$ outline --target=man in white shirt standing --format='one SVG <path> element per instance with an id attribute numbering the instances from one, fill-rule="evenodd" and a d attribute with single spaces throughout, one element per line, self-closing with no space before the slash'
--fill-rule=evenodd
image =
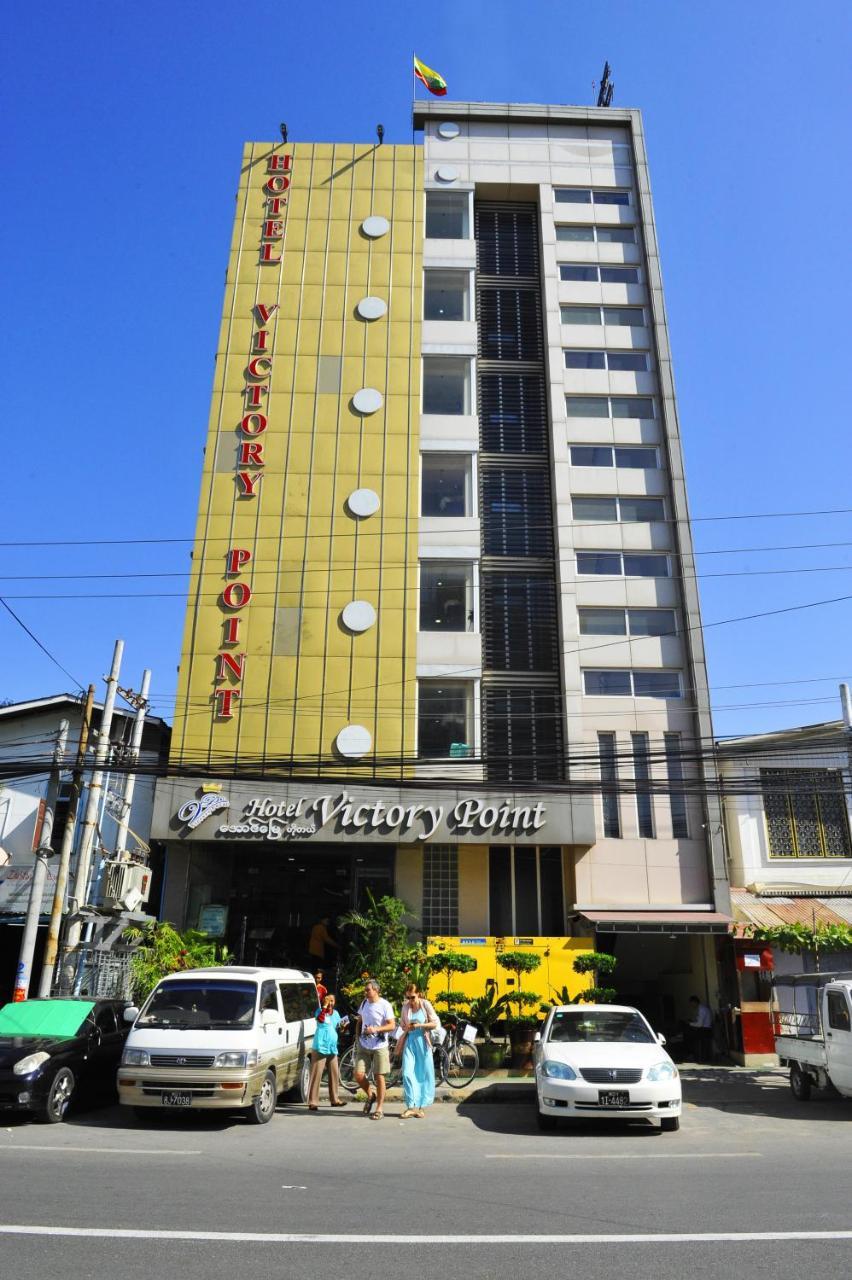
<path id="1" fill-rule="evenodd" d="M 713 1016 L 710 1007 L 693 994 L 689 999 L 693 1013 L 693 1017 L 689 1024 L 693 1034 L 694 1055 L 697 1061 L 707 1062 L 712 1060 L 713 1032 Z"/>
<path id="2" fill-rule="evenodd" d="M 355 1070 L 355 1079 L 367 1095 L 364 1113 L 374 1120 L 382 1119 L 386 1085 L 385 1077 L 390 1069 L 390 1058 L 387 1035 L 395 1029 L 396 1023 L 394 1011 L 390 1003 L 381 997 L 379 984 L 370 978 L 365 985 L 365 996 L 357 1012 L 360 1025 Z M 375 1088 L 371 1088 L 367 1073 L 372 1065 Z M 375 1103 L 376 1109 L 370 1114 Z"/>

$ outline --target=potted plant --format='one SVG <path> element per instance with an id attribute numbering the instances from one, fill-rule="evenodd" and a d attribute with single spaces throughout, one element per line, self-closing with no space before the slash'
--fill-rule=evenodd
<path id="1" fill-rule="evenodd" d="M 473 972 L 477 966 L 476 960 L 466 953 L 450 950 L 440 950 L 429 957 L 432 972 L 446 975 L 447 990 L 436 997 L 452 1014 L 459 1004 L 467 1004 L 469 998 L 462 992 L 450 989 L 454 974 L 463 974 Z"/>
<path id="2" fill-rule="evenodd" d="M 515 1012 L 507 1021 L 512 1052 L 511 1063 L 514 1070 L 531 1070 L 534 1039 L 537 1020 L 532 1010 L 537 1009 L 542 999 L 538 993 L 521 989 L 520 985 L 521 975 L 534 972 L 541 966 L 541 956 L 535 953 L 522 951 L 505 951 L 496 955 L 499 966 L 515 975 L 516 989 L 505 994 L 506 1004 L 510 1007 L 515 1006 Z"/>
<path id="3" fill-rule="evenodd" d="M 484 994 L 474 999 L 470 1005 L 469 1015 L 471 1020 L 486 1037 L 478 1048 L 480 1063 L 483 1068 L 498 1068 L 503 1065 L 506 1053 L 505 1043 L 501 1043 L 492 1039 L 491 1034 L 496 1023 L 504 1016 L 506 1005 L 506 997 L 497 995 L 495 983 L 487 986 Z"/>
<path id="4" fill-rule="evenodd" d="M 572 1002 L 601 1003 L 614 1003 L 617 994 L 614 988 L 601 985 L 600 980 L 613 972 L 617 964 L 616 957 L 607 953 L 589 952 L 578 955 L 574 960 L 572 966 L 576 974 L 592 974 L 592 986 L 578 995 Z"/>

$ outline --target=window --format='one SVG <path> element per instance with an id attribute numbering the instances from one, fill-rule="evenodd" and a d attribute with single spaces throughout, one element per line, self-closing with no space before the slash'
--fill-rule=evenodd
<path id="1" fill-rule="evenodd" d="M 658 453 L 655 447 L 635 446 L 610 446 L 606 445 L 584 446 L 570 447 L 570 458 L 572 466 L 585 467 L 613 467 L 627 469 L 657 469 L 659 465 Z"/>
<path id="2" fill-rule="evenodd" d="M 116 1022 L 116 1014 L 113 1007 L 106 1005 L 97 1011 L 95 1015 L 94 1022 L 96 1028 L 103 1035 L 108 1035 L 114 1033 L 119 1029 Z"/>
<path id="3" fill-rule="evenodd" d="M 774 858 L 811 857 L 852 857 L 842 773 L 838 770 L 816 769 L 761 769 L 760 774 L 769 843 L 769 855 Z"/>
<path id="4" fill-rule="evenodd" d="M 422 757 L 442 757 L 459 758 L 473 755 L 472 700 L 472 687 L 467 681 L 420 681 L 418 688 L 418 754 Z"/>
<path id="5" fill-rule="evenodd" d="M 312 983 L 304 982 L 281 982 L 279 987 L 286 1023 L 312 1019 L 316 1016 L 318 1002 L 316 989 Z"/>
<path id="6" fill-rule="evenodd" d="M 471 456 L 463 453 L 453 454 L 422 454 L 422 479 L 421 516 L 463 517 L 472 515 Z"/>
<path id="7" fill-rule="evenodd" d="M 260 995 L 259 1009 L 261 1013 L 268 1010 L 279 1012 L 278 996 L 275 981 L 265 981 L 261 984 Z"/>
<path id="8" fill-rule="evenodd" d="M 845 993 L 841 991 L 828 991 L 827 999 L 828 1024 L 831 1029 L 850 1032 L 850 1012 Z"/>
<path id="9" fill-rule="evenodd" d="M 470 239 L 469 195 L 465 192 L 452 192 L 430 191 L 426 193 L 426 238 L 443 239 Z"/>
<path id="10" fill-rule="evenodd" d="M 645 316 L 643 307 L 582 306 L 573 304 L 560 306 L 562 325 L 602 325 L 633 328 L 645 327 Z"/>
<path id="11" fill-rule="evenodd" d="M 577 574 L 604 576 L 625 576 L 647 578 L 670 576 L 668 558 L 665 554 L 645 553 L 590 552 L 577 553 Z"/>
<path id="12" fill-rule="evenodd" d="M 648 352 L 617 352 L 598 350 L 582 350 L 566 349 L 564 353 L 565 367 L 575 369 L 603 369 L 607 368 L 611 371 L 647 371 L 649 367 Z"/>
<path id="13" fill-rule="evenodd" d="M 581 635 L 605 635 L 660 636 L 675 634 L 675 612 L 667 609 L 634 609 L 581 607 L 578 611 L 579 621 L 579 630 Z"/>
<path id="14" fill-rule="evenodd" d="M 634 671 L 609 668 L 600 670 L 583 670 L 584 692 L 587 696 L 651 697 L 665 699 L 681 698 L 680 676 L 678 672 L 661 671 Z"/>
<path id="15" fill-rule="evenodd" d="M 468 272 L 427 270 L 424 274 L 424 320 L 463 321 L 470 319 L 469 293 L 470 276 Z"/>
<path id="16" fill-rule="evenodd" d="M 546 847 L 492 847 L 489 852 L 489 933 L 497 936 L 526 935 L 537 936 L 561 936 L 564 932 L 564 897 L 561 849 Z"/>
<path id="17" fill-rule="evenodd" d="M 572 418 L 580 417 L 650 419 L 655 418 L 653 398 L 648 397 L 637 397 L 629 396 L 621 397 L 565 395 L 567 417 Z"/>
<path id="18" fill-rule="evenodd" d="M 632 244 L 636 243 L 635 227 L 605 227 L 585 225 L 557 225 L 556 230 L 556 236 L 557 242 L 578 242 L 623 243 Z"/>
<path id="19" fill-rule="evenodd" d="M 539 361 L 542 357 L 542 332 L 540 319 L 539 289 L 513 283 L 503 286 L 480 285 L 478 291 L 478 330 L 480 354 L 485 359 L 503 361 Z"/>
<path id="20" fill-rule="evenodd" d="M 561 281 L 638 284 L 640 280 L 639 268 L 630 266 L 612 266 L 600 264 L 560 264 L 559 271 Z"/>
<path id="21" fill-rule="evenodd" d="M 636 794 L 638 829 L 641 838 L 654 838 L 653 800 L 650 783 L 649 734 L 635 731 L 631 736 L 633 755 L 633 768 Z"/>
<path id="22" fill-rule="evenodd" d="M 554 193 L 555 203 L 611 205 L 629 206 L 630 202 L 630 196 L 628 191 L 620 190 L 561 188 L 555 188 Z"/>
<path id="23" fill-rule="evenodd" d="M 558 686 L 533 683 L 526 679 L 522 683 L 488 684 L 482 690 L 486 774 L 489 780 L 502 783 L 528 781 L 561 780 L 564 775 L 564 757 L 562 729 L 564 710 Z"/>
<path id="24" fill-rule="evenodd" d="M 474 631 L 473 577 L 473 565 L 457 562 L 439 563 L 425 561 L 420 564 L 420 600 L 419 627 L 421 631 L 444 631 L 461 632 Z"/>
<path id="25" fill-rule="evenodd" d="M 455 936 L 458 932 L 458 850 L 456 845 L 438 845 L 427 843 L 423 849 L 422 900 L 421 925 L 425 936 Z"/>
<path id="26" fill-rule="evenodd" d="M 608 732 L 598 734 L 603 817 L 603 835 L 608 838 L 621 838 L 619 806 L 616 746 L 616 733 Z"/>
<path id="27" fill-rule="evenodd" d="M 490 453 L 519 453 L 548 455 L 549 433 L 547 405 L 542 377 L 537 374 L 518 374 L 502 372 L 480 373 L 478 399 L 482 449 Z"/>
<path id="28" fill-rule="evenodd" d="M 470 413 L 470 360 L 466 358 L 442 357 L 431 356 L 423 358 L 423 414 L 457 415 Z"/>
<path id="29" fill-rule="evenodd" d="M 556 586 L 552 572 L 502 572 L 490 569 L 482 574 L 484 651 L 484 666 L 491 671 L 515 671 L 557 672 L 559 668 L 558 630 L 554 624 L 557 613 Z"/>
<path id="30" fill-rule="evenodd" d="M 605 497 L 574 496 L 572 500 L 573 519 L 580 521 L 609 522 L 613 521 L 630 522 L 659 522 L 666 518 L 663 498 Z"/>
<path id="31" fill-rule="evenodd" d="M 490 465 L 482 471 L 483 555 L 544 558 L 553 554 L 553 535 L 550 519 L 543 519 L 543 513 L 550 511 L 550 489 L 548 472 L 544 468 L 538 469 Z"/>
<path id="32" fill-rule="evenodd" d="M 684 777 L 680 733 L 664 733 L 664 740 L 669 792 L 672 827 L 672 835 L 676 838 L 687 838 L 689 834 L 686 796 L 680 785 Z"/>

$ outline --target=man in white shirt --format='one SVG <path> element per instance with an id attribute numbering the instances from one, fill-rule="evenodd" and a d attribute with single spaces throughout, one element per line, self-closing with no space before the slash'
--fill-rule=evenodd
<path id="1" fill-rule="evenodd" d="M 390 1003 L 381 997 L 378 983 L 370 978 L 365 985 L 365 996 L 357 1012 L 360 1025 L 355 1068 L 355 1077 L 359 1085 L 368 1096 L 363 1113 L 369 1115 L 374 1104 L 376 1109 L 369 1118 L 376 1120 L 382 1117 L 386 1086 L 385 1076 L 390 1071 L 390 1058 L 387 1035 L 395 1029 L 396 1023 L 394 1011 Z M 372 1065 L 375 1088 L 371 1088 L 366 1074 Z"/>
<path id="2" fill-rule="evenodd" d="M 692 1030 L 693 1051 L 696 1061 L 712 1061 L 713 1031 L 713 1017 L 712 1012 L 708 1005 L 700 1000 L 698 996 L 693 995 L 688 999 L 694 1013 L 689 1025 Z"/>

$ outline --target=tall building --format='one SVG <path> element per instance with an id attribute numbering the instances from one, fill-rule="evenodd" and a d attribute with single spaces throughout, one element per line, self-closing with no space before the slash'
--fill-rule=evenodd
<path id="1" fill-rule="evenodd" d="M 727 895 L 719 813 L 704 793 L 701 747 L 712 744 L 705 666 L 668 335 L 641 117 L 633 110 L 424 101 L 413 108 L 422 146 L 250 143 L 244 150 L 215 374 L 171 757 L 183 777 L 160 784 L 156 834 L 169 843 L 166 913 L 182 922 L 218 928 L 246 959 L 295 958 L 313 919 L 338 913 L 370 888 L 395 891 L 411 903 L 425 934 L 482 938 L 590 936 L 616 950 L 637 996 L 662 991 L 670 1010 L 695 986 L 713 988 L 713 933 L 726 930 Z"/>

